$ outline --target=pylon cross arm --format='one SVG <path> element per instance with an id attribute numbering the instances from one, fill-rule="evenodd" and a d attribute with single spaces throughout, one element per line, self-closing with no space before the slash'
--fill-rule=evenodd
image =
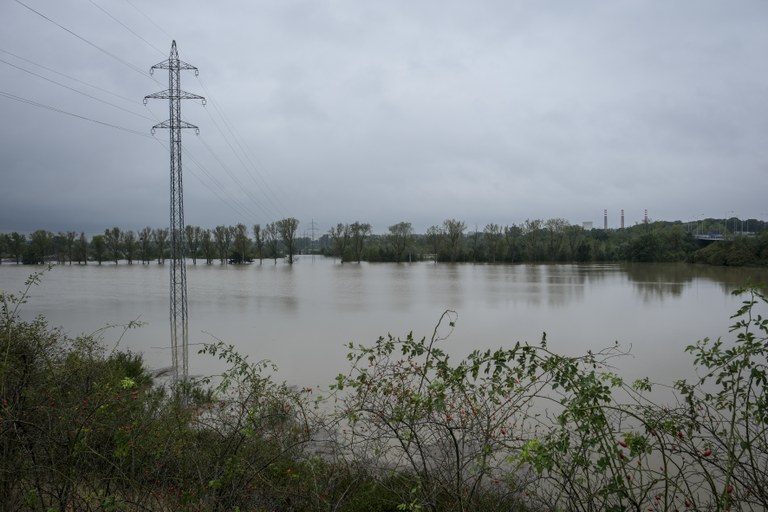
<path id="1" fill-rule="evenodd" d="M 183 129 L 194 129 L 197 135 L 199 133 L 199 127 L 185 121 L 179 120 L 177 127 Z M 171 120 L 167 120 L 157 124 L 152 127 L 153 135 L 156 129 L 164 129 L 173 127 Z"/>
<path id="2" fill-rule="evenodd" d="M 199 73 L 198 68 L 192 65 L 180 60 L 176 59 L 169 59 L 159 63 L 155 65 L 150 68 L 150 74 L 153 74 L 154 69 L 184 70 L 194 70 L 196 77 Z"/>
<path id="3" fill-rule="evenodd" d="M 151 94 L 144 97 L 144 104 L 146 104 L 148 99 L 172 99 L 170 100 L 179 99 L 179 100 L 186 99 L 195 99 L 202 100 L 203 104 L 205 104 L 205 97 L 185 91 L 178 91 L 178 93 L 172 90 L 166 90 Z"/>

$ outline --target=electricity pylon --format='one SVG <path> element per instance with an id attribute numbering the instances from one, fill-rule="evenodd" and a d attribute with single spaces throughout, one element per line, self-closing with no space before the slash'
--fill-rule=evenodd
<path id="1" fill-rule="evenodd" d="M 157 128 L 168 128 L 170 132 L 170 234 L 171 261 L 170 282 L 170 314 L 172 361 L 174 381 L 187 380 L 188 376 L 188 311 L 184 230 L 185 226 L 184 219 L 183 197 L 181 129 L 192 128 L 199 132 L 198 127 L 181 120 L 180 99 L 199 99 L 206 103 L 203 97 L 180 90 L 180 70 L 194 70 L 198 75 L 198 68 L 179 60 L 175 39 L 171 47 L 169 58 L 153 66 L 150 70 L 151 75 L 155 69 L 167 69 L 169 76 L 169 89 L 145 96 L 144 103 L 149 99 L 169 99 L 170 119 L 151 127 L 153 134 Z"/>

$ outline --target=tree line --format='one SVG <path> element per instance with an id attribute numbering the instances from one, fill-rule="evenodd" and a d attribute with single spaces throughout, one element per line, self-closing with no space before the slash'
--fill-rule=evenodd
<path id="1" fill-rule="evenodd" d="M 463 221 L 451 218 L 430 227 L 422 234 L 415 233 L 411 223 L 403 221 L 389 226 L 384 234 L 374 234 L 371 224 L 359 221 L 336 224 L 316 240 L 298 234 L 299 221 L 293 217 L 266 224 L 221 226 L 210 229 L 187 225 L 184 232 L 186 257 L 197 263 L 243 264 L 256 261 L 285 259 L 291 264 L 297 254 L 320 254 L 337 258 L 341 262 L 392 262 L 415 261 L 489 263 L 558 262 L 693 262 L 720 265 L 768 265 L 768 233 L 765 222 L 754 219 L 706 219 L 695 222 L 655 221 L 620 229 L 586 229 L 560 218 L 528 219 L 518 224 L 503 225 L 492 223 L 471 228 Z M 162 264 L 170 255 L 169 232 L 167 228 L 146 228 L 136 231 L 113 227 L 88 239 L 84 233 L 36 231 L 27 236 L 16 232 L 0 235 L 0 257 L 19 263 L 33 264 L 54 261 L 61 263 L 118 262 L 149 264 L 152 260 Z M 721 241 L 701 240 L 696 236 L 708 233 L 725 233 Z"/>
<path id="2" fill-rule="evenodd" d="M 49 262 L 86 264 L 90 261 L 99 264 L 107 261 L 147 264 L 154 261 L 162 265 L 170 256 L 169 228 L 146 228 L 136 231 L 113 227 L 88 239 L 84 232 L 67 231 L 55 234 L 45 230 L 36 230 L 28 236 L 15 232 L 0 235 L 0 259 L 7 258 L 17 263 L 36 264 Z M 185 254 L 196 265 L 199 259 L 210 265 L 217 260 L 221 263 L 246 263 L 256 257 L 260 259 L 271 258 L 275 259 L 286 257 L 291 264 L 297 249 L 296 237 L 299 221 L 293 217 L 266 224 L 263 229 L 259 223 L 253 226 L 254 239 L 250 238 L 248 229 L 243 223 L 232 226 L 219 225 L 212 229 L 204 229 L 198 226 L 186 226 L 183 235 Z"/>

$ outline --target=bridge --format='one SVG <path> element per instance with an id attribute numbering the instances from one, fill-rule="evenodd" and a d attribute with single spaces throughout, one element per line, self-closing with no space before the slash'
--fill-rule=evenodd
<path id="1" fill-rule="evenodd" d="M 695 238 L 699 240 L 705 240 L 709 241 L 724 240 L 728 238 L 729 238 L 722 234 L 710 233 L 706 234 L 698 234 L 694 235 Z"/>
<path id="2" fill-rule="evenodd" d="M 753 237 L 757 234 L 754 232 L 738 231 L 734 233 L 724 234 L 717 233 L 697 234 L 693 235 L 695 239 L 706 241 L 731 240 L 737 237 Z"/>

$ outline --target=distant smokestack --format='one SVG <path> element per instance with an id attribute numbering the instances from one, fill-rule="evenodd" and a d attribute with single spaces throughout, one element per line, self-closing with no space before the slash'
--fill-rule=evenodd
<path id="1" fill-rule="evenodd" d="M 644 211 L 644 223 L 648 224 L 648 211 L 646 208 Z"/>
<path id="2" fill-rule="evenodd" d="M 607 209 L 604 209 L 604 229 L 607 230 L 608 228 L 608 218 Z"/>
<path id="3" fill-rule="evenodd" d="M 624 213 L 624 209 L 621 209 L 621 228 L 623 229 L 625 226 Z"/>

